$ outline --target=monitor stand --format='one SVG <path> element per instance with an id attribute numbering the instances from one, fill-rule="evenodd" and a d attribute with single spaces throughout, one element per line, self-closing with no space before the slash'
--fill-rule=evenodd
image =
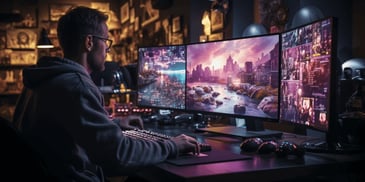
<path id="1" fill-rule="evenodd" d="M 281 138 L 282 134 L 282 132 L 273 130 L 264 129 L 264 127 L 262 119 L 255 119 L 249 118 L 251 119 L 245 119 L 245 121 L 246 127 L 228 126 L 211 127 L 205 128 L 196 128 L 196 131 L 213 133 L 226 135 L 240 137 L 244 139 L 249 138 L 257 137 L 264 138 Z"/>

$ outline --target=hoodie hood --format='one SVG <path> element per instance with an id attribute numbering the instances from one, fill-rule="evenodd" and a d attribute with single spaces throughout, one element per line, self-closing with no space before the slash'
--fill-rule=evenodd
<path id="1" fill-rule="evenodd" d="M 23 68 L 23 83 L 25 87 L 32 89 L 37 87 L 42 84 L 42 83 L 55 77 L 61 74 L 75 72 L 82 74 L 88 77 L 90 77 L 85 68 L 81 65 L 73 61 L 64 58 L 54 57 L 43 57 L 38 60 L 37 66 L 33 67 Z"/>

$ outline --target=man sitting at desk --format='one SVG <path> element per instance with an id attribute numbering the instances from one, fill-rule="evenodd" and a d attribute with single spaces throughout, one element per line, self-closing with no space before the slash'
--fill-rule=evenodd
<path id="1" fill-rule="evenodd" d="M 196 140 L 191 137 L 184 135 L 177 136 L 170 141 L 158 142 L 135 140 L 124 136 L 120 128 L 130 128 L 133 120 L 142 125 L 141 118 L 134 116 L 116 118 L 112 121 L 108 118 L 108 114 L 104 109 L 103 96 L 88 74 L 94 71 L 102 71 L 104 67 L 105 57 L 111 46 L 112 42 L 108 37 L 108 29 L 106 23 L 108 17 L 97 10 L 84 7 L 76 7 L 59 19 L 57 32 L 59 41 L 64 53 L 64 58 L 52 57 L 41 57 L 36 67 L 23 69 L 24 89 L 16 108 L 13 122 L 44 161 L 47 169 L 57 181 L 103 181 L 106 177 L 132 174 L 137 168 L 158 163 L 163 161 L 170 157 L 175 157 L 180 153 L 190 152 L 199 153 L 200 149 Z"/>

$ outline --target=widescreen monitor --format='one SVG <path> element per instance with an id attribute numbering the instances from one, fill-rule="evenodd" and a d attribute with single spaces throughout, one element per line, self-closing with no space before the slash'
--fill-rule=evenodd
<path id="1" fill-rule="evenodd" d="M 281 40 L 281 78 L 280 101 L 280 121 L 293 123 L 297 125 L 301 125 L 321 131 L 327 132 L 329 129 L 330 122 L 334 114 L 334 108 L 330 105 L 335 105 L 334 92 L 336 88 L 334 85 L 336 78 L 336 71 L 334 52 L 334 33 L 333 35 L 334 25 L 333 18 L 327 18 L 292 29 L 282 33 Z"/>
<path id="2" fill-rule="evenodd" d="M 186 85 L 185 81 L 186 61 L 186 45 L 172 45 L 170 46 L 140 47 L 138 49 L 138 66 L 137 70 L 138 76 L 138 96 L 137 105 L 147 107 L 163 109 L 170 109 L 181 110 L 185 109 L 185 91 Z"/>
<path id="3" fill-rule="evenodd" d="M 251 118 L 260 118 L 278 120 L 279 104 L 278 100 L 279 74 L 279 59 L 280 55 L 279 48 L 279 34 L 272 34 L 270 35 L 265 35 L 219 41 L 189 44 L 187 46 L 187 67 L 186 78 L 187 82 L 186 99 L 186 110 L 197 112 L 220 114 L 224 114 L 249 120 Z"/>

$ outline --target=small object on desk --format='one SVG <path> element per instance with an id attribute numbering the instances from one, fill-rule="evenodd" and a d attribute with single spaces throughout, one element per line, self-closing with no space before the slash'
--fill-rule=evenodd
<path id="1" fill-rule="evenodd" d="M 256 152 L 259 147 L 263 142 L 264 141 L 260 138 L 256 137 L 252 138 L 249 138 L 244 140 L 240 145 L 241 150 L 244 152 Z"/>
<path id="2" fill-rule="evenodd" d="M 305 153 L 305 151 L 303 147 L 292 142 L 288 141 L 285 141 L 281 142 L 277 150 L 276 151 L 277 156 L 280 157 L 294 156 L 299 157 L 303 157 Z"/>
<path id="3" fill-rule="evenodd" d="M 304 142 L 300 145 L 306 152 L 321 153 L 325 153 L 344 154 L 350 154 L 357 153 L 365 151 L 364 150 L 361 146 L 357 145 L 346 144 L 336 143 L 331 146 L 329 146 L 327 142 Z"/>
<path id="4" fill-rule="evenodd" d="M 193 120 L 194 115 L 193 114 L 189 114 L 185 113 L 187 114 L 181 114 L 174 116 L 174 119 L 175 123 L 189 122 L 193 121 Z"/>
<path id="5" fill-rule="evenodd" d="M 300 145 L 304 148 L 321 148 L 326 147 L 326 142 L 322 141 L 323 142 L 304 142 Z"/>
<path id="6" fill-rule="evenodd" d="M 327 143 L 325 142 L 303 142 L 301 145 L 301 146 L 304 150 L 308 152 L 323 153 L 329 152 L 329 150 L 327 146 Z"/>
<path id="7" fill-rule="evenodd" d="M 151 115 L 150 117 L 150 121 L 153 122 L 158 122 L 159 125 L 170 125 L 175 124 L 172 121 L 171 116 L 169 115 L 165 115 L 157 114 L 155 115 Z"/>
<path id="8" fill-rule="evenodd" d="M 273 141 L 266 141 L 264 142 L 258 147 L 257 152 L 259 154 L 268 154 L 275 153 L 278 148 L 278 146 L 279 146 L 277 142 Z"/>

